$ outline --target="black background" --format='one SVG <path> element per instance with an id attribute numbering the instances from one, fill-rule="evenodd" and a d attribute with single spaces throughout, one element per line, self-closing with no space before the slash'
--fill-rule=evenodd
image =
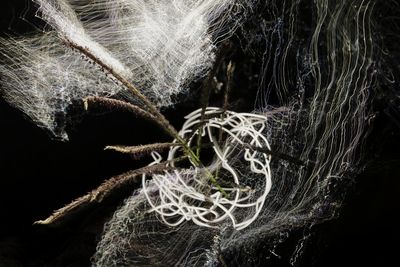
<path id="1" fill-rule="evenodd" d="M 106 113 L 86 114 L 79 111 L 74 120 L 73 126 L 69 126 L 70 142 L 61 142 L 50 138 L 46 131 L 39 128 L 19 111 L 0 99 L 0 266 L 89 266 L 89 257 L 93 254 L 97 236 L 102 223 L 101 219 L 96 230 L 85 228 L 85 222 L 76 223 L 62 229 L 51 229 L 31 225 L 34 221 L 46 218 L 51 212 L 94 188 L 108 177 L 139 166 L 142 162 L 136 162 L 127 157 L 103 150 L 105 145 L 114 144 L 142 144 L 167 138 L 156 127 L 142 122 L 126 113 Z M 304 251 L 297 264 L 301 266 L 388 266 L 397 261 L 399 238 L 399 223 L 397 219 L 399 211 L 400 183 L 400 134 L 394 121 L 383 112 L 377 118 L 373 132 L 369 140 L 370 151 L 367 166 L 350 189 L 343 208 L 338 218 L 314 227 L 306 242 Z M 3 1 L 1 5 L 1 32 L 8 33 L 30 31 L 33 26 L 25 20 L 37 22 L 32 13 L 27 11 L 30 5 L 27 1 Z M 293 246 L 289 241 L 280 245 L 281 258 L 269 255 L 260 248 L 260 262 L 264 261 L 271 266 L 287 266 Z M 187 112 L 182 106 L 164 112 L 178 128 L 182 122 L 180 118 Z M 301 234 L 301 230 L 293 235 Z"/>

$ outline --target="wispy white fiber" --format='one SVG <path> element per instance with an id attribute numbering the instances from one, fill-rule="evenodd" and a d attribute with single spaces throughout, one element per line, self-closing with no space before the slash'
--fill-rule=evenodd
<path id="1" fill-rule="evenodd" d="M 1 52 L 9 59 L 0 69 L 3 78 L 2 86 L 10 102 L 21 109 L 34 120 L 60 137 L 66 138 L 66 134 L 61 127 L 61 123 L 55 123 L 57 115 L 65 116 L 65 108 L 75 99 L 90 95 L 113 95 L 124 90 L 119 85 L 106 81 L 102 72 L 86 63 L 79 54 L 64 46 L 59 39 L 72 42 L 86 49 L 97 58 L 116 72 L 130 81 L 159 107 L 173 104 L 171 97 L 186 91 L 192 82 L 205 76 L 213 64 L 214 58 L 215 44 L 223 38 L 229 30 L 226 24 L 230 21 L 233 7 L 236 1 L 230 0 L 157 0 L 151 1 L 137 0 L 32 0 L 39 5 L 38 16 L 48 23 L 51 30 L 27 39 L 1 39 Z"/>
<path id="2" fill-rule="evenodd" d="M 35 0 L 40 6 L 39 10 L 42 18 L 50 24 L 57 32 L 61 37 L 82 47 L 86 48 L 100 60 L 112 68 L 117 72 L 127 76 L 128 70 L 119 60 L 114 57 L 102 46 L 91 38 L 86 32 L 83 26 L 77 17 L 71 6 L 67 2 L 59 1 Z"/>
<path id="3" fill-rule="evenodd" d="M 261 57 L 262 65 L 254 72 L 261 73 L 259 97 L 257 105 L 267 118 L 264 130 L 259 134 L 266 138 L 271 148 L 271 159 L 270 164 L 272 186 L 256 219 L 239 231 L 232 222 L 244 222 L 252 213 L 235 208 L 234 219 L 215 224 L 217 228 L 201 227 L 196 219 L 200 218 L 207 223 L 228 213 L 216 209 L 214 199 L 207 205 L 200 197 L 195 200 L 192 186 L 199 175 L 185 172 L 155 176 L 147 188 L 153 205 L 143 196 L 143 189 L 137 189 L 106 225 L 94 257 L 94 266 L 211 266 L 232 265 L 259 266 L 261 248 L 263 255 L 276 254 L 274 249 L 287 238 L 289 231 L 301 228 L 307 231 L 316 224 L 334 217 L 340 207 L 348 185 L 362 166 L 366 138 L 374 115 L 372 105 L 380 61 L 380 54 L 375 54 L 375 49 L 379 49 L 380 40 L 375 38 L 374 1 L 363 0 L 337 1 L 322 0 L 316 1 L 263 1 L 267 9 L 253 14 L 254 24 L 243 26 L 243 41 L 255 42 L 252 46 Z M 266 183 L 250 169 L 241 155 L 243 149 L 238 147 L 225 162 L 225 166 L 232 166 L 244 183 L 237 183 L 260 191 Z M 307 234 L 299 242 L 290 261 L 293 266 L 301 254 Z M 218 182 L 227 187 L 233 183 L 223 183 L 226 176 L 218 176 Z M 279 108 L 272 108 L 268 105 L 274 101 L 280 103 Z M 305 6 L 313 11 L 308 14 L 303 14 Z M 211 198 L 214 192 L 210 190 L 206 196 Z M 239 90 L 247 90 L 249 86 L 243 85 Z M 181 223 L 173 228 L 168 225 Z M 271 101 L 268 95 L 278 99 Z M 213 136 L 208 131 L 204 136 Z M 251 137 L 242 141 L 252 141 Z M 229 145 L 234 143 L 227 139 Z"/>
<path id="4" fill-rule="evenodd" d="M 0 39 L 2 46 L 0 53 L 7 57 L 7 63 L 0 66 L 2 93 L 6 100 L 19 108 L 24 112 L 37 124 L 48 129 L 58 138 L 68 139 L 64 129 L 64 117 L 68 107 L 74 99 L 80 99 L 88 95 L 114 95 L 120 88 L 104 75 L 98 75 L 99 70 L 90 66 L 90 64 L 78 57 L 65 46 L 60 45 L 57 37 L 52 32 L 41 36 L 19 39 Z M 12 47 L 14 51 L 4 50 Z"/>
<path id="5" fill-rule="evenodd" d="M 255 114 L 226 111 L 223 116 L 212 118 L 204 123 L 204 125 L 200 130 L 202 109 L 198 109 L 185 117 L 187 119 L 179 133 L 184 140 L 188 140 L 188 145 L 192 145 L 196 140 L 195 136 L 203 133 L 213 146 L 215 157 L 219 160 L 208 166 L 199 168 L 193 164 L 192 168 L 181 171 L 175 170 L 171 172 L 166 171 L 162 174 L 153 174 L 150 182 L 148 175 L 142 174 L 142 183 L 143 191 L 151 208 L 150 212 L 156 212 L 167 226 L 175 227 L 187 221 L 191 221 L 195 224 L 202 227 L 218 228 L 224 221 L 228 221 L 235 229 L 240 230 L 250 226 L 257 218 L 272 187 L 270 164 L 271 156 L 248 148 L 244 149 L 236 146 L 252 145 L 259 148 L 270 149 L 269 143 L 263 132 L 267 124 L 267 117 Z M 216 184 L 207 186 L 205 181 L 210 181 L 210 175 L 217 173 L 216 169 L 225 170 L 226 174 L 222 177 L 215 177 Z M 212 134 L 215 129 L 223 131 L 226 142 L 223 146 L 218 145 L 217 137 Z M 248 176 L 255 176 L 259 181 L 257 188 L 251 188 L 248 184 Z M 204 111 L 207 116 L 220 114 L 221 109 L 209 107 Z M 177 147 L 171 147 L 168 154 L 168 160 L 173 163 L 177 153 Z M 162 160 L 162 156 L 154 151 L 152 155 L 154 160 L 150 165 L 159 164 Z M 226 186 L 218 188 L 218 181 L 229 181 Z M 240 174 L 247 167 L 249 175 Z M 236 166 L 239 158 L 242 166 Z"/>

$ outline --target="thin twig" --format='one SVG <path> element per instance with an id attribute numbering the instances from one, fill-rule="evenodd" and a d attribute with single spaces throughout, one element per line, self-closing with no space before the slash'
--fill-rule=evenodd
<path id="1" fill-rule="evenodd" d="M 89 106 L 96 105 L 109 108 L 113 110 L 119 110 L 128 111 L 137 116 L 154 121 L 158 123 L 156 117 L 151 114 L 143 109 L 133 104 L 123 101 L 120 100 L 97 96 L 90 96 L 83 99 L 84 106 L 85 110 L 88 110 Z"/>
<path id="2" fill-rule="evenodd" d="M 164 162 L 150 166 L 143 167 L 135 170 L 129 171 L 125 173 L 113 177 L 104 182 L 97 188 L 93 190 L 87 194 L 83 196 L 78 198 L 69 204 L 53 212 L 53 214 L 46 219 L 37 221 L 33 224 L 48 225 L 54 225 L 60 223 L 67 218 L 83 209 L 88 208 L 93 205 L 101 203 L 104 199 L 108 197 L 114 192 L 118 189 L 128 185 L 138 183 L 141 175 L 146 173 L 147 174 L 159 173 L 168 170 L 177 169 L 168 165 L 173 161 L 164 161 Z M 177 158 L 174 162 L 183 159 L 181 158 Z"/>
<path id="3" fill-rule="evenodd" d="M 87 47 L 83 47 L 68 39 L 64 39 L 64 42 L 73 49 L 77 50 L 81 53 L 86 56 L 96 64 L 106 71 L 118 81 L 126 88 L 143 103 L 151 114 L 155 116 L 159 121 L 160 125 L 175 139 L 180 143 L 181 143 L 186 154 L 192 158 L 192 162 L 197 166 L 202 166 L 202 164 L 197 156 L 187 144 L 187 142 L 182 138 L 174 127 L 170 123 L 160 112 L 154 104 L 144 95 L 131 83 L 125 78 L 114 70 L 114 69 L 103 62 L 94 55 Z"/>
<path id="4" fill-rule="evenodd" d="M 118 81 L 126 88 L 134 94 L 146 107 L 152 114 L 160 120 L 160 123 L 171 136 L 179 141 L 183 141 L 179 136 L 178 132 L 176 130 L 169 122 L 159 111 L 156 106 L 131 83 L 128 80 L 118 73 L 112 68 L 103 62 L 99 59 L 92 53 L 90 51 L 87 47 L 83 47 L 77 44 L 70 40 L 64 39 L 65 44 L 72 48 L 77 50 L 81 53 L 86 56 L 96 64 L 100 66 L 104 70 L 106 71 Z"/>
<path id="5" fill-rule="evenodd" d="M 233 79 L 233 75 L 235 70 L 235 63 L 231 61 L 229 61 L 227 68 L 227 80 L 225 88 L 223 104 L 223 111 L 224 113 L 227 111 L 229 100 L 229 95 L 231 88 Z"/>
<path id="6" fill-rule="evenodd" d="M 222 112 L 221 117 L 224 117 L 228 107 L 229 99 L 230 88 L 232 83 L 233 74 L 235 69 L 235 63 L 234 63 L 231 61 L 229 61 L 227 68 L 227 74 L 226 72 L 227 79 L 225 88 L 224 93 L 224 97 L 223 101 Z M 221 143 L 223 135 L 222 124 L 219 130 L 218 143 Z M 220 166 L 218 166 L 215 172 L 216 174 L 214 175 L 218 178 L 220 171 Z"/>
<path id="7" fill-rule="evenodd" d="M 211 90 L 211 81 L 214 76 L 216 71 L 213 69 L 206 80 L 205 85 L 204 83 L 203 88 L 201 96 L 201 108 L 202 108 L 199 128 L 199 132 L 197 138 L 197 147 L 196 154 L 200 159 L 200 150 L 202 139 L 202 134 L 203 126 L 205 122 L 205 112 L 207 107 L 209 103 L 210 94 Z"/>
<path id="8" fill-rule="evenodd" d="M 77 50 L 81 53 L 86 56 L 96 64 L 109 73 L 135 96 L 147 107 L 148 111 L 158 119 L 160 123 L 167 132 L 180 143 L 181 143 L 186 155 L 190 157 L 195 166 L 199 167 L 203 166 L 197 154 L 190 148 L 185 140 L 181 137 L 177 131 L 163 115 L 159 111 L 155 105 L 144 95 L 131 83 L 125 78 L 114 70 L 114 69 L 103 62 L 94 55 L 87 47 L 83 47 L 68 39 L 64 39 L 64 42 L 73 49 Z M 212 183 L 216 185 L 219 190 L 224 194 L 226 194 L 222 188 L 220 187 L 210 172 L 209 176 Z"/>
<path id="9" fill-rule="evenodd" d="M 139 159 L 144 156 L 149 154 L 152 152 L 159 152 L 163 151 L 172 147 L 181 146 L 181 144 L 177 143 L 155 143 L 153 144 L 146 145 L 132 146 L 107 146 L 106 145 L 105 150 L 113 150 L 122 153 L 129 154 L 135 157 L 135 159 Z"/>
<path id="10" fill-rule="evenodd" d="M 233 78 L 233 74 L 235 69 L 235 63 L 234 63 L 231 61 L 229 61 L 227 68 L 227 74 L 226 72 L 227 80 L 224 92 L 224 96 L 222 108 L 222 112 L 221 117 L 223 117 L 227 110 L 229 101 L 229 95 L 231 88 Z M 223 133 L 222 129 L 220 129 L 219 132 L 218 142 L 221 142 Z"/>
<path id="11" fill-rule="evenodd" d="M 199 129 L 199 133 L 197 139 L 197 147 L 199 148 L 201 147 L 202 137 L 201 139 L 202 135 L 203 126 L 205 122 L 205 115 L 206 109 L 209 104 L 212 86 L 211 85 L 214 78 L 218 72 L 219 69 L 226 52 L 225 49 L 221 49 L 219 53 L 217 54 L 216 63 L 213 68 L 208 75 L 203 85 L 203 88 L 200 100 L 201 108 L 202 108 Z M 196 152 L 197 157 L 200 157 L 200 151 L 198 148 Z"/>

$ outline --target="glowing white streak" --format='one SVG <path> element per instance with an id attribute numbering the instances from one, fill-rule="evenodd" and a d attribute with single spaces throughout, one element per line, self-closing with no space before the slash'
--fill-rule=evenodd
<path id="1" fill-rule="evenodd" d="M 91 53 L 95 58 L 132 83 L 158 107 L 174 104 L 172 96 L 187 92 L 191 83 L 204 77 L 213 65 L 216 45 L 226 32 L 232 33 L 232 28 L 226 26 L 231 19 L 230 9 L 236 5 L 236 0 L 176 0 L 172 1 L 158 0 L 147 1 L 141 0 L 130 1 L 124 0 L 32 0 L 40 6 L 37 15 L 49 25 L 44 32 L 28 38 L 12 39 L 0 39 L 0 52 L 9 62 L 0 66 L 1 84 L 5 91 L 6 99 L 24 112 L 41 126 L 47 128 L 57 137 L 68 138 L 64 130 L 66 110 L 73 101 L 89 96 L 119 96 L 129 99 L 134 98 L 112 79 L 80 58 L 80 54 L 61 43 L 59 39 L 76 44 Z"/>
<path id="2" fill-rule="evenodd" d="M 128 76 L 129 70 L 119 60 L 112 56 L 110 52 L 91 38 L 85 31 L 83 26 L 76 16 L 76 14 L 68 4 L 62 0 L 56 1 L 58 8 L 57 8 L 46 0 L 33 0 L 39 4 L 39 12 L 41 13 L 41 17 L 55 29 L 61 38 L 74 43 L 88 50 L 97 58 L 104 63 L 109 66 L 121 75 Z"/>

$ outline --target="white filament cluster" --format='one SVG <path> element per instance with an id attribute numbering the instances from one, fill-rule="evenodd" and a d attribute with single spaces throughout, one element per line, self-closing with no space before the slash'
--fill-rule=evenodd
<path id="1" fill-rule="evenodd" d="M 64 128 L 64 116 L 69 105 L 75 100 L 88 96 L 116 96 L 131 99 L 131 95 L 111 79 L 106 79 L 105 74 L 95 67 L 81 59 L 79 54 L 63 44 L 59 39 L 80 46 L 114 71 L 128 80 L 133 84 L 156 105 L 160 107 L 174 104 L 172 96 L 185 92 L 192 82 L 205 76 L 213 64 L 216 44 L 234 29 L 237 23 L 230 11 L 237 3 L 231 0 L 100 0 L 31 0 L 38 4 L 38 16 L 50 26 L 51 30 L 28 37 L 0 39 L 0 55 L 4 55 L 8 62 L 0 65 L 1 84 L 8 101 L 22 110 L 37 123 L 41 126 L 47 128 L 58 137 L 67 138 Z M 226 24 L 235 21 L 231 27 Z"/>
<path id="2" fill-rule="evenodd" d="M 124 77 L 131 80 L 135 85 L 146 93 L 152 100 L 160 105 L 169 105 L 171 101 L 170 96 L 185 90 L 185 85 L 195 79 L 203 76 L 208 69 L 212 66 L 214 54 L 213 32 L 221 30 L 224 26 L 225 17 L 224 12 L 235 2 L 226 0 L 176 0 L 172 1 L 158 0 L 149 1 L 143 0 L 97 0 L 93 1 L 53 0 L 33 0 L 39 4 L 40 16 L 54 28 L 60 36 L 88 49 L 94 55 Z"/>
<path id="3" fill-rule="evenodd" d="M 205 167 L 200 167 L 193 163 L 193 167 L 182 171 L 176 170 L 162 174 L 153 175 L 151 183 L 143 174 L 143 191 L 152 208 L 150 211 L 156 211 L 168 226 L 176 226 L 185 221 L 190 220 L 199 226 L 215 227 L 226 220 L 230 220 L 234 228 L 239 230 L 248 226 L 256 219 L 262 208 L 271 187 L 270 156 L 246 147 L 247 144 L 253 147 L 270 149 L 269 143 L 263 134 L 266 124 L 266 117 L 254 114 L 228 111 L 222 114 L 220 108 L 206 108 L 205 116 L 214 116 L 205 122 L 203 126 L 199 128 L 201 121 L 201 109 L 197 110 L 185 117 L 187 120 L 179 133 L 181 137 L 188 140 L 189 147 L 196 140 L 198 135 L 202 134 L 211 144 L 216 157 L 215 162 Z M 242 162 L 249 167 L 251 175 L 255 175 L 263 180 L 263 187 L 251 188 L 244 183 L 248 177 L 242 177 L 232 162 L 237 159 L 237 147 L 243 154 Z M 210 183 L 210 177 L 216 175 L 218 167 L 223 169 L 229 173 L 222 178 L 215 177 L 217 184 L 222 180 L 226 185 L 227 181 L 229 186 L 219 186 L 214 183 Z M 171 147 L 168 156 L 168 160 L 174 160 L 179 147 Z M 218 142 L 218 134 L 220 130 L 225 134 L 226 139 L 222 147 Z M 158 153 L 153 153 L 154 160 L 153 164 L 161 162 L 162 158 Z"/>
<path id="4" fill-rule="evenodd" d="M 391 73 L 387 65 L 386 56 L 380 53 L 382 43 L 376 34 L 381 22 L 376 1 L 363 0 L 335 1 L 324 0 L 314 1 L 291 1 L 259 1 L 265 9 L 255 8 L 249 11 L 249 24 L 240 28 L 245 32 L 239 38 L 241 43 L 251 42 L 244 52 L 248 59 L 263 64 L 248 65 L 242 56 L 238 63 L 249 77 L 259 77 L 260 90 L 256 107 L 263 110 L 268 118 L 265 134 L 274 151 L 299 160 L 302 164 L 283 158 L 271 161 L 274 181 L 263 207 L 256 220 L 244 230 L 232 231 L 227 227 L 212 228 L 202 227 L 192 223 L 183 223 L 173 229 L 154 217 L 161 217 L 157 212 L 148 213 L 149 205 L 142 189 L 134 193 L 114 215 L 107 225 L 95 256 L 96 266 L 220 266 L 222 257 L 228 266 L 258 266 L 260 258 L 260 248 L 264 248 L 263 257 L 277 253 L 292 230 L 302 228 L 299 232 L 310 233 L 316 224 L 336 216 L 350 181 L 354 181 L 363 163 L 367 135 L 371 128 L 372 115 L 376 114 L 372 105 L 376 88 L 385 87 L 381 82 L 386 79 L 393 81 L 385 73 Z M 235 163 L 233 155 L 237 149 L 228 157 L 228 163 L 234 166 L 243 185 L 244 179 L 262 182 L 259 175 L 250 174 L 249 168 L 242 169 L 249 162 Z M 298 244 L 290 261 L 292 265 L 303 265 L 298 261 L 308 243 L 302 238 Z M 161 204 L 157 185 L 149 181 L 147 193 L 156 207 Z M 179 171 L 180 179 L 189 187 L 196 183 L 193 177 L 198 178 L 193 170 Z M 241 83 L 239 100 L 254 88 L 246 80 Z M 182 217 L 182 211 L 178 211 L 176 216 L 163 216 L 169 222 Z M 240 214 L 241 209 L 237 208 L 232 212 L 237 220 L 244 218 Z M 207 192 L 199 186 L 193 188 L 208 196 L 218 191 Z M 299 235 L 295 234 L 286 245 L 292 246 Z M 262 190 L 264 184 L 251 184 L 244 184 Z M 167 202 L 175 205 L 172 200 L 181 205 L 177 199 L 171 198 Z M 176 173 L 170 173 L 169 179 L 178 178 Z M 214 165 L 206 168 L 214 171 Z M 195 126 L 186 128 L 194 131 Z M 193 217 L 188 210 L 182 210 Z M 205 208 L 212 207 L 204 203 Z M 167 213 L 166 207 L 162 212 Z"/>

